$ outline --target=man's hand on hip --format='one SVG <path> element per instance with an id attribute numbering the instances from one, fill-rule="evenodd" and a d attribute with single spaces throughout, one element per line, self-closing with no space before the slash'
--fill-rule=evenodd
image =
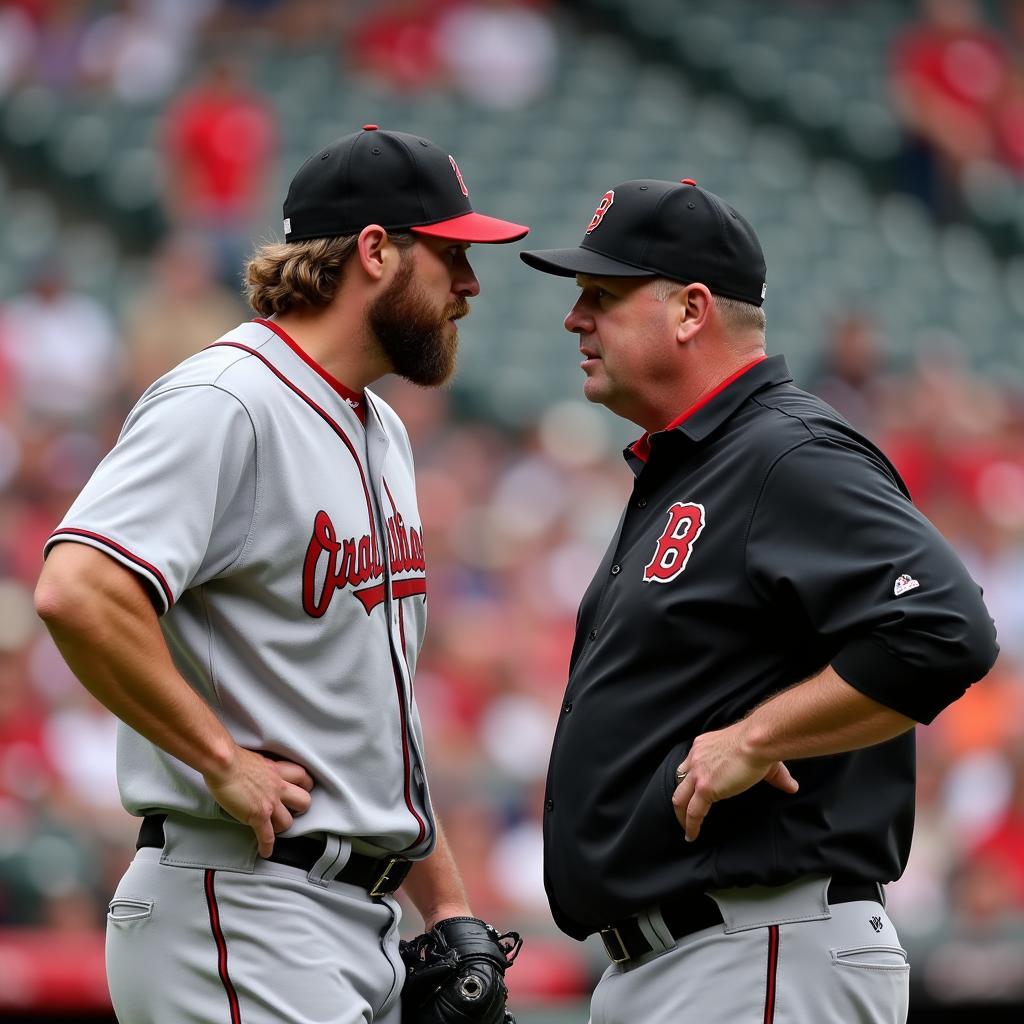
<path id="1" fill-rule="evenodd" d="M 686 840 L 692 842 L 697 838 L 704 820 L 714 803 L 744 792 L 760 781 L 764 781 L 788 793 L 795 793 L 799 786 L 783 762 L 757 759 L 747 752 L 743 740 L 744 722 L 739 722 L 724 729 L 703 734 L 694 741 L 688 754 L 676 771 L 677 785 L 672 798 L 675 814 L 685 831 Z"/>
<path id="2" fill-rule="evenodd" d="M 275 835 L 288 829 L 296 816 L 308 810 L 311 801 L 310 792 L 314 784 L 312 778 L 304 768 L 292 762 L 275 760 L 241 747 L 236 747 L 232 764 L 222 771 L 205 775 L 204 779 L 212 796 L 230 815 L 252 828 L 257 838 L 259 856 L 266 858 L 272 853 Z"/>

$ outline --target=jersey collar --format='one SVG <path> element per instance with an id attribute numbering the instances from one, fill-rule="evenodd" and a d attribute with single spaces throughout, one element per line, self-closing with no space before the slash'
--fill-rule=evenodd
<path id="1" fill-rule="evenodd" d="M 274 320 L 257 317 L 252 321 L 272 330 L 291 350 L 332 387 L 337 393 L 353 410 L 361 421 L 365 423 L 366 410 L 365 395 L 357 392 L 350 388 L 330 374 L 295 342 Z"/>
<path id="2" fill-rule="evenodd" d="M 647 433 L 625 449 L 624 454 L 628 462 L 637 459 L 645 463 L 651 454 L 652 440 L 673 433 L 680 434 L 694 442 L 699 442 L 709 435 L 730 416 L 753 394 L 766 387 L 791 381 L 792 377 L 783 356 L 778 355 L 769 357 L 761 356 L 732 374 L 654 435 Z"/>

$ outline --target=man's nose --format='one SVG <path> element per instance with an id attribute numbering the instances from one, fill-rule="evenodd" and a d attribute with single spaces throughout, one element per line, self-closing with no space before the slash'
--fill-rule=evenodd
<path id="1" fill-rule="evenodd" d="M 463 256 L 456 266 L 453 276 L 453 283 L 452 290 L 454 294 L 466 297 L 474 297 L 480 294 L 480 284 L 468 260 Z"/>
<path id="2" fill-rule="evenodd" d="M 566 330 L 572 333 L 590 333 L 593 329 L 593 319 L 585 311 L 582 307 L 582 299 L 576 302 L 564 319 L 564 326 Z"/>

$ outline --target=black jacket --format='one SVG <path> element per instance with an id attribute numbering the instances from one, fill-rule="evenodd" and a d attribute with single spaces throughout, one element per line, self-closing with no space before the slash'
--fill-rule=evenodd
<path id="1" fill-rule="evenodd" d="M 763 784 L 713 806 L 695 843 L 686 844 L 670 803 L 676 767 L 697 735 L 732 724 L 768 697 L 830 665 L 858 691 L 921 722 L 928 722 L 991 668 L 997 654 L 994 627 L 976 586 L 948 544 L 910 501 L 904 484 L 883 454 L 824 403 L 794 386 L 782 357 L 772 357 L 749 368 L 679 423 L 626 451 L 637 481 L 613 540 L 581 604 L 563 709 L 553 743 L 545 805 L 545 879 L 554 919 L 577 939 L 674 895 L 736 885 L 782 884 L 802 875 L 831 873 L 884 883 L 901 875 L 909 853 L 914 811 L 914 733 L 874 747 L 788 764 L 801 788 L 792 796 Z"/>

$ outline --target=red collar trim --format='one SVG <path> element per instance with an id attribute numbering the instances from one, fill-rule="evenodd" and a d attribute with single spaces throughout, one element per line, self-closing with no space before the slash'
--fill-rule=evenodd
<path id="1" fill-rule="evenodd" d="M 331 375 L 295 342 L 278 324 L 265 318 L 257 317 L 252 321 L 272 330 L 276 334 L 311 368 L 331 386 L 353 409 L 360 418 L 365 421 L 365 398 L 364 394 L 356 392 Z"/>
<path id="2" fill-rule="evenodd" d="M 767 355 L 762 355 L 744 366 L 722 381 L 664 427 L 664 431 L 672 430 L 680 426 L 689 418 L 740 377 L 755 366 L 766 359 Z M 646 462 L 650 454 L 650 432 L 646 433 L 631 445 L 630 449 L 636 457 Z"/>

